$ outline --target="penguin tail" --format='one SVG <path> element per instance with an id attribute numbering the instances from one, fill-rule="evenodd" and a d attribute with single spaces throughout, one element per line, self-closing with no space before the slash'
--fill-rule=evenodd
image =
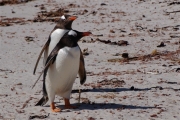
<path id="1" fill-rule="evenodd" d="M 48 96 L 43 96 L 35 106 L 41 106 L 45 105 L 48 101 Z"/>

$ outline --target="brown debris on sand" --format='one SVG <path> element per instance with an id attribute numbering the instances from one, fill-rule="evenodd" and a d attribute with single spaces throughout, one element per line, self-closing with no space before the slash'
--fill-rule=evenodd
<path id="1" fill-rule="evenodd" d="M 126 84 L 124 80 L 120 80 L 116 78 L 114 78 L 110 79 L 109 80 L 107 79 L 101 80 L 103 81 L 98 81 L 97 84 L 93 83 L 91 83 L 83 84 L 86 86 L 91 86 L 93 88 L 99 88 L 104 87 L 109 85 L 115 88 L 117 87 L 121 87 Z"/>
<path id="2" fill-rule="evenodd" d="M 11 18 L 7 18 L 3 16 L 1 16 L 0 25 L 1 26 L 6 26 L 4 27 L 15 25 L 13 24 L 18 24 L 22 25 L 26 24 L 30 22 L 56 22 L 60 19 L 58 18 L 64 14 L 64 9 L 60 9 L 62 8 L 59 9 L 55 11 L 51 11 L 47 12 L 46 10 L 43 10 L 37 14 L 37 15 L 33 20 L 31 19 L 26 20 L 25 18 L 15 18 L 17 17 Z"/>
<path id="3" fill-rule="evenodd" d="M 63 15 L 64 13 L 64 9 L 59 8 L 59 9 L 55 11 L 51 11 L 47 12 L 48 11 L 44 10 L 38 13 L 37 17 L 34 18 L 33 22 L 45 22 L 46 21 L 51 22 L 55 22 L 59 20 L 59 17 Z"/>
<path id="4" fill-rule="evenodd" d="M 162 43 L 161 41 L 160 45 L 156 46 L 158 47 L 162 47 L 166 46 L 163 41 Z"/>
<path id="5" fill-rule="evenodd" d="M 103 43 L 112 45 L 125 46 L 129 45 L 128 42 L 128 41 L 121 40 L 117 42 L 113 42 L 110 40 L 100 40 L 98 37 L 96 40 Z"/>
<path id="6" fill-rule="evenodd" d="M 175 51 L 169 51 L 160 53 L 156 51 L 154 51 L 150 54 L 145 55 L 141 55 L 137 57 L 132 57 L 124 59 L 125 58 L 120 58 L 108 59 L 108 62 L 127 62 L 140 60 L 143 61 L 148 61 L 153 59 L 157 59 L 161 58 L 164 59 L 168 60 L 167 59 L 178 62 L 179 63 L 180 63 L 180 59 L 176 58 L 175 56 L 179 54 L 180 54 L 180 50 L 176 50 L 178 51 L 173 52 Z"/>
<path id="7" fill-rule="evenodd" d="M 35 0 L 3 0 L 1 1 L 0 2 L 0 6 L 3 6 L 9 4 L 19 4 L 28 2 L 33 1 Z"/>
<path id="8" fill-rule="evenodd" d="M 34 118 L 44 119 L 49 117 L 50 113 L 47 114 L 49 115 L 31 115 L 29 118 L 29 120 L 36 119 Z"/>
<path id="9" fill-rule="evenodd" d="M 0 21 L 0 26 L 10 26 L 14 24 L 21 24 L 22 25 L 26 23 L 24 22 L 26 22 L 24 18 L 17 18 L 13 17 L 15 18 L 2 18 Z"/>

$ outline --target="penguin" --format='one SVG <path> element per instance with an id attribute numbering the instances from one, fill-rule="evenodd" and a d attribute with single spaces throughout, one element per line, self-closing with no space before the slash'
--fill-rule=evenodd
<path id="1" fill-rule="evenodd" d="M 37 66 L 41 57 L 44 51 L 44 61 L 43 59 L 44 66 L 47 58 L 47 57 L 58 42 L 63 35 L 68 31 L 72 29 L 71 26 L 73 21 L 77 19 L 77 16 L 63 15 L 60 17 L 60 19 L 57 24 L 52 31 L 49 36 L 49 38 L 47 42 L 45 44 L 40 53 L 34 68 L 33 74 L 35 74 Z M 81 74 L 83 74 L 87 71 L 85 71 L 85 67 L 84 60 L 82 52 L 81 53 L 81 59 L 79 69 L 79 71 L 80 80 L 81 84 L 83 84 L 82 81 L 83 81 L 82 79 L 86 79 L 86 76 L 85 76 L 82 78 L 80 77 L 83 75 L 80 75 Z M 55 38 L 50 37 L 52 36 L 55 36 Z"/>
<path id="2" fill-rule="evenodd" d="M 65 105 L 65 109 L 73 109 L 77 107 L 71 105 L 69 100 L 72 89 L 72 87 L 77 75 L 80 68 L 80 63 L 82 60 L 81 55 L 81 51 L 77 43 L 82 37 L 91 35 L 93 33 L 89 32 L 79 32 L 75 30 L 71 30 L 64 34 L 64 35 L 59 41 L 48 57 L 46 61 L 45 67 L 43 71 L 43 98 L 36 104 L 43 105 L 49 100 L 50 101 L 50 105 L 52 112 L 60 112 L 61 110 L 60 108 L 56 108 L 54 103 L 55 95 L 58 95 L 64 98 Z M 80 76 L 81 77 L 87 76 L 81 73 Z M 81 81 L 82 84 L 86 81 Z"/>
<path id="3" fill-rule="evenodd" d="M 45 66 L 45 64 L 46 60 L 51 51 L 52 51 L 63 35 L 68 31 L 72 29 L 71 26 L 73 21 L 77 19 L 77 17 L 75 16 L 66 15 L 62 15 L 54 28 L 51 32 L 49 36 L 48 40 L 43 47 L 40 53 L 34 68 L 33 74 L 35 74 L 37 66 L 41 57 L 44 51 L 44 58 L 43 62 Z M 53 39 L 52 37 L 53 35 Z"/>

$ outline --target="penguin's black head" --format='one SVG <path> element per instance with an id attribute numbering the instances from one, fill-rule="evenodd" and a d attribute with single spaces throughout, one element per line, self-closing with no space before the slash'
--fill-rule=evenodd
<path id="1" fill-rule="evenodd" d="M 74 40 L 78 42 L 82 37 L 91 35 L 93 33 L 89 32 L 81 32 L 74 30 L 70 30 L 68 33 L 68 35 L 74 38 Z"/>
<path id="2" fill-rule="evenodd" d="M 75 16 L 66 15 L 62 15 L 59 20 L 56 26 L 56 28 L 65 29 L 72 29 L 71 26 L 72 26 L 72 22 L 76 19 L 78 18 Z"/>
<path id="3" fill-rule="evenodd" d="M 70 47 L 74 47 L 78 45 L 77 43 L 81 38 L 85 36 L 88 36 L 93 33 L 89 32 L 81 32 L 74 30 L 70 30 L 69 32 L 65 34 L 64 39 L 61 40 L 64 45 Z"/>

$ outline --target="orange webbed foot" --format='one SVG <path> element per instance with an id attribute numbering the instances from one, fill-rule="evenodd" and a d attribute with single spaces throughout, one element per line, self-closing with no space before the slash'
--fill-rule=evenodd
<path id="1" fill-rule="evenodd" d="M 61 112 L 61 109 L 59 108 L 54 108 L 56 109 L 51 109 L 52 112 Z"/>
<path id="2" fill-rule="evenodd" d="M 72 106 L 69 101 L 69 99 L 64 98 L 65 104 L 64 108 L 67 109 L 75 109 L 79 107 L 76 106 Z"/>
<path id="3" fill-rule="evenodd" d="M 60 112 L 62 110 L 60 108 L 56 108 L 54 103 L 55 102 L 51 103 L 50 108 L 51 106 L 51 111 L 54 112 Z"/>

